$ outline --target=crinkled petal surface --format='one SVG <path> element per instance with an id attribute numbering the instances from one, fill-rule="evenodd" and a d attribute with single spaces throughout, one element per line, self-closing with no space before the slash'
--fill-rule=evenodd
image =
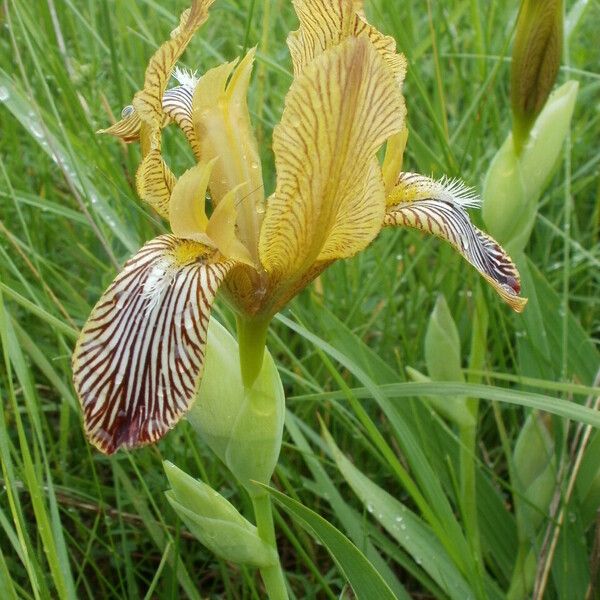
<path id="1" fill-rule="evenodd" d="M 527 300 L 519 296 L 520 288 L 520 280 L 518 272 L 514 264 L 503 248 L 492 238 L 474 226 L 471 222 L 464 206 L 475 201 L 469 189 L 452 184 L 445 186 L 441 183 L 413 173 L 402 173 L 398 186 L 392 193 L 392 198 L 405 200 L 397 203 L 389 202 L 384 224 L 415 228 L 436 236 L 450 243 L 470 264 L 474 266 L 503 299 L 517 312 L 522 312 Z M 452 191 L 467 194 L 461 201 L 452 198 Z"/>
<path id="2" fill-rule="evenodd" d="M 160 143 L 147 153 L 140 164 L 136 173 L 136 187 L 140 198 L 146 202 L 159 214 L 164 218 L 168 218 L 169 214 L 169 205 L 171 194 L 176 183 L 176 178 L 168 166 L 163 159 L 160 149 Z M 159 131 L 156 135 L 160 135 Z"/>
<path id="3" fill-rule="evenodd" d="M 156 441 L 164 435 L 188 409 L 195 396 L 203 368 L 208 321 L 211 308 L 217 289 L 234 263 L 227 261 L 218 261 L 219 254 L 199 244 L 164 235 L 149 242 L 128 262 L 95 306 L 78 339 L 73 358 L 74 385 L 83 408 L 85 430 L 91 442 L 105 453 L 112 453 L 120 447 L 131 448 Z"/>
<path id="4" fill-rule="evenodd" d="M 274 131 L 273 144 L 277 174 L 276 190 L 269 200 L 260 238 L 260 259 L 267 270 L 280 276 L 295 273 L 299 276 L 316 260 L 330 260 L 352 256 L 367 246 L 380 230 L 384 215 L 385 197 L 381 171 L 375 160 L 377 149 L 392 135 L 400 130 L 403 124 L 402 100 L 401 93 L 385 63 L 365 37 L 349 39 L 316 57 L 294 81 L 287 96 L 281 122 Z"/>
<path id="5" fill-rule="evenodd" d="M 335 46 L 348 37 L 366 36 L 391 69 L 398 84 L 402 85 L 406 72 L 406 60 L 404 56 L 396 53 L 396 44 L 393 37 L 384 35 L 366 21 L 362 8 L 362 3 L 355 0 L 294 0 L 293 5 L 300 21 L 300 28 L 288 36 L 288 44 L 294 67 L 294 74 L 298 75 L 307 64 L 324 51 Z"/>
<path id="6" fill-rule="evenodd" d="M 163 118 L 162 101 L 166 86 L 177 61 L 181 56 L 195 32 L 208 19 L 208 9 L 214 0 L 194 0 L 190 9 L 185 10 L 181 16 L 179 26 L 171 33 L 171 37 L 159 47 L 150 60 L 145 73 L 144 87 L 135 94 L 133 105 L 141 118 L 152 126 L 159 127 Z"/>

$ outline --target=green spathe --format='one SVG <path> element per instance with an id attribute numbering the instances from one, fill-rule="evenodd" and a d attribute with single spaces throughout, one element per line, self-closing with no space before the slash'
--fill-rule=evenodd
<path id="1" fill-rule="evenodd" d="M 518 20 L 512 56 L 511 75 L 511 102 L 513 114 L 513 132 L 517 153 L 520 153 L 536 118 L 544 106 L 554 84 L 561 60 L 563 31 L 563 0 L 523 0 Z"/>
<path id="2" fill-rule="evenodd" d="M 252 482 L 268 483 L 276 465 L 281 445 L 285 410 L 285 398 L 281 381 L 273 360 L 265 348 L 261 370 L 250 388 L 244 386 L 241 375 L 238 344 L 225 328 L 216 321 L 212 319 L 209 326 L 205 370 L 197 398 L 187 416 L 194 429 L 226 465 L 252 496 L 265 494 L 264 490 L 255 486 Z"/>
<path id="3" fill-rule="evenodd" d="M 551 95 L 539 116 L 520 155 L 515 151 L 512 134 L 509 134 L 504 143 L 495 156 L 486 175 L 484 183 L 482 212 L 487 229 L 511 254 L 518 254 L 525 248 L 536 218 L 538 201 L 555 170 L 563 144 L 568 132 L 577 94 L 578 82 L 570 81 L 564 84 Z"/>
<path id="4" fill-rule="evenodd" d="M 224 497 L 204 483 L 193 478 L 166 460 L 163 465 L 172 489 L 166 492 L 167 498 L 174 509 L 195 537 L 216 555 L 231 562 L 262 567 L 277 563 L 276 551 L 258 536 L 257 528 L 242 516 Z"/>

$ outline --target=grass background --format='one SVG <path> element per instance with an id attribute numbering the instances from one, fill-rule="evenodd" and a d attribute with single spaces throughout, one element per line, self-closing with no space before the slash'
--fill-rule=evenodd
<path id="1" fill-rule="evenodd" d="M 274 485 L 336 525 L 361 549 L 400 598 L 506 597 L 517 566 L 531 548 L 534 580 L 511 597 L 527 597 L 547 566 L 546 598 L 596 597 L 600 558 L 600 436 L 581 422 L 599 424 L 596 414 L 579 410 L 596 402 L 598 381 L 600 187 L 598 150 L 600 83 L 596 38 L 600 20 L 599 2 L 567 2 L 565 57 L 558 80 L 577 79 L 581 88 L 565 153 L 545 194 L 527 253 L 525 294 L 537 296 L 540 308 L 514 316 L 451 249 L 410 231 L 387 231 L 360 257 L 333 266 L 273 324 L 269 339 L 289 397 L 287 431 Z M 77 331 L 118 267 L 145 241 L 166 229 L 136 198 L 133 184 L 139 149 L 93 133 L 113 120 L 141 83 L 148 57 L 176 24 L 185 2 L 82 0 L 4 0 L 0 17 L 0 328 L 3 358 L 0 374 L 0 587 L 7 598 L 165 598 L 194 597 L 261 598 L 262 586 L 254 570 L 225 565 L 195 543 L 170 508 L 162 492 L 167 486 L 161 463 L 164 458 L 202 478 L 247 512 L 250 503 L 184 422 L 156 446 L 107 458 L 95 452 L 85 441 L 71 381 L 70 357 Z M 410 65 L 405 90 L 411 131 L 405 167 L 425 174 L 459 176 L 480 189 L 485 170 L 510 129 L 508 76 L 517 2 L 372 0 L 366 10 L 378 28 L 395 36 Z M 267 189 L 274 189 L 270 137 L 292 77 L 285 36 L 297 23 L 287 0 L 217 0 L 209 21 L 189 46 L 183 63 L 199 72 L 259 45 L 249 104 L 262 148 Z M 407 387 L 406 366 L 428 373 L 423 340 L 438 293 L 444 293 L 459 332 L 467 383 L 450 391 L 456 396 L 478 395 L 482 400 L 472 447 L 435 407 L 450 388 L 435 382 L 426 388 Z M 279 510 L 276 520 L 282 560 L 297 598 L 335 598 L 348 592 L 342 570 L 296 519 Z M 548 438 L 517 451 L 523 424 L 537 405 L 553 408 L 542 420 Z M 165 137 L 171 166 L 177 174 L 193 163 L 182 136 L 171 127 Z M 476 472 L 476 496 L 465 496 L 460 470 L 466 460 Z M 518 482 L 518 470 L 545 451 L 547 461 L 532 461 L 531 487 Z M 342 455 L 335 453 L 319 433 L 318 414 L 324 419 Z M 412 538 L 395 521 L 405 511 Z M 524 526 L 518 510 L 525 510 L 535 528 Z M 219 308 L 218 318 L 232 324 L 231 315 Z M 550 476 L 545 489 L 538 475 Z"/>

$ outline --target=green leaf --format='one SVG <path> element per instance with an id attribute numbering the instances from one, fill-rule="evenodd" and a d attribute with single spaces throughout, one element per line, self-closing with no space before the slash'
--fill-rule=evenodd
<path id="1" fill-rule="evenodd" d="M 396 598 L 381 576 L 360 550 L 342 533 L 322 517 L 297 501 L 270 487 L 263 486 L 273 497 L 294 519 L 301 526 L 310 533 L 317 537 L 325 546 L 353 589 L 358 600 L 396 600 Z"/>
<path id="2" fill-rule="evenodd" d="M 377 519 L 392 537 L 411 554 L 414 559 L 451 598 L 462 600 L 472 595 L 472 591 L 429 526 L 424 523 L 418 516 L 374 483 L 354 466 L 338 448 L 327 429 L 323 426 L 323 434 L 334 456 L 335 461 L 340 471 L 352 489 L 372 516 Z"/>

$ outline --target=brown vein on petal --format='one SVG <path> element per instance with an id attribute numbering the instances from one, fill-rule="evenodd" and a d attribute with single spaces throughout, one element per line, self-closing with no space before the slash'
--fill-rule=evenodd
<path id="1" fill-rule="evenodd" d="M 94 308 L 78 340 L 73 358 L 74 385 L 83 408 L 85 428 L 91 442 L 104 452 L 111 453 L 120 447 L 129 448 L 156 441 L 166 433 L 188 408 L 195 395 L 202 371 L 209 314 L 217 289 L 233 265 L 231 261 L 215 264 L 216 254 L 204 246 L 165 235 L 149 242 L 127 263 Z"/>
<path id="2" fill-rule="evenodd" d="M 383 222 L 388 226 L 394 225 L 414 228 L 427 232 L 448 242 L 492 285 L 497 292 L 515 311 L 522 312 L 527 300 L 519 296 L 520 290 L 520 277 L 515 265 L 502 247 L 491 237 L 472 225 L 465 209 L 458 204 L 442 200 L 426 199 L 390 206 Z"/>

